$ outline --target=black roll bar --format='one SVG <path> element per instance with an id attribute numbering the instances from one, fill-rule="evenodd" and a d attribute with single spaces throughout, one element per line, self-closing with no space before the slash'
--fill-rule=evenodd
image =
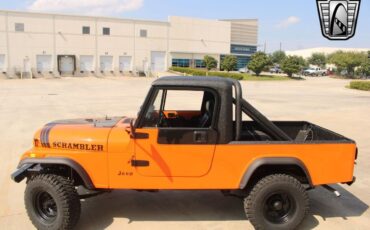
<path id="1" fill-rule="evenodd" d="M 235 115 L 236 127 L 235 140 L 238 141 L 240 140 L 242 125 L 242 114 L 241 105 L 242 91 L 240 82 L 238 80 L 230 79 L 232 81 L 235 91 L 235 102 L 236 100 L 235 107 Z"/>
<path id="2" fill-rule="evenodd" d="M 235 140 L 238 141 L 240 140 L 242 125 L 242 112 L 244 108 L 247 115 L 249 116 L 255 121 L 269 134 L 276 140 L 283 141 L 287 141 L 292 139 L 284 132 L 273 123 L 270 121 L 250 104 L 242 98 L 242 91 L 240 82 L 231 78 L 235 91 L 235 115 L 236 127 Z"/>

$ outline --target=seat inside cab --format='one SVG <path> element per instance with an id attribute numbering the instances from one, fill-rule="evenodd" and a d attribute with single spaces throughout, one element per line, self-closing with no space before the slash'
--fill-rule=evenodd
<path id="1" fill-rule="evenodd" d="M 165 89 L 159 89 L 155 94 L 145 114 L 144 127 L 148 127 L 189 128 L 206 128 L 210 127 L 214 118 L 216 101 L 215 95 L 213 92 L 206 90 L 187 90 Z"/>

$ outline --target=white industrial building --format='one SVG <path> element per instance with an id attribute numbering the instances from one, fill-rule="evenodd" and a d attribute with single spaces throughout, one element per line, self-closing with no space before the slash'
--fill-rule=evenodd
<path id="1" fill-rule="evenodd" d="M 167 70 L 171 66 L 178 66 L 200 68 L 204 67 L 202 60 L 205 55 L 214 56 L 219 62 L 226 55 L 233 54 L 238 57 L 238 67 L 244 67 L 251 56 L 257 49 L 258 21 L 254 19 L 228 20 L 210 20 L 170 16 L 167 22 L 159 21 L 138 20 L 114 18 L 26 12 L 8 11 L 1 10 L 0 15 L 0 72 L 9 76 L 29 71 L 36 75 L 73 75 L 77 76 L 83 74 L 123 74 L 127 72 L 159 72 Z"/>
<path id="2" fill-rule="evenodd" d="M 315 47 L 317 48 L 312 48 L 296 50 L 292 51 L 286 51 L 287 56 L 288 55 L 292 55 L 301 56 L 304 58 L 309 58 L 314 53 L 323 53 L 327 55 L 334 53 L 338 51 L 353 52 L 366 52 L 370 51 L 370 48 L 349 48 L 331 47 Z"/>

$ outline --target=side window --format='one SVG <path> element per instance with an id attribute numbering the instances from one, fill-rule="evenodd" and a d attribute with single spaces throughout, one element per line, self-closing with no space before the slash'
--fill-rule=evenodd
<path id="1" fill-rule="evenodd" d="M 200 111 L 201 109 L 204 92 L 205 91 L 196 91 L 176 90 L 168 90 L 167 92 L 166 101 L 164 109 L 166 111 Z"/>
<path id="2" fill-rule="evenodd" d="M 163 90 L 159 90 L 156 94 L 152 99 L 151 103 L 149 105 L 146 109 L 146 111 L 144 117 L 143 127 L 154 127 L 158 126 L 159 122 L 160 114 L 160 110 L 161 104 L 163 97 Z"/>
<path id="3" fill-rule="evenodd" d="M 162 89 L 157 91 L 146 110 L 143 120 L 143 127 L 155 127 L 178 128 L 209 128 L 211 125 L 214 118 L 214 114 L 216 101 L 213 93 L 206 90 L 184 90 Z"/>

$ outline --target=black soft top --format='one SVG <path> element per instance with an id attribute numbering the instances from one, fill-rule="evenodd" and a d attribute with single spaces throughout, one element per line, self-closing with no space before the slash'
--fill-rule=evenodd
<path id="1" fill-rule="evenodd" d="M 234 81 L 230 79 L 221 77 L 206 76 L 169 76 L 167 77 L 162 77 L 156 80 L 151 84 L 154 86 L 184 86 L 205 87 L 212 88 L 223 91 L 229 89 L 233 87 Z"/>
<path id="2" fill-rule="evenodd" d="M 215 89 L 220 94 L 221 103 L 220 114 L 218 123 L 219 129 L 225 131 L 220 133 L 220 143 L 227 143 L 233 139 L 232 134 L 232 122 L 233 124 L 232 105 L 235 100 L 235 140 L 239 140 L 242 127 L 242 110 L 261 126 L 266 132 L 277 140 L 290 140 L 290 137 L 270 121 L 261 113 L 246 101 L 242 97 L 242 90 L 239 81 L 232 79 L 220 77 L 202 76 L 170 76 L 168 77 L 162 77 L 153 82 L 151 86 L 172 87 L 198 87 Z M 235 89 L 235 98 L 233 98 L 233 86 Z"/>

